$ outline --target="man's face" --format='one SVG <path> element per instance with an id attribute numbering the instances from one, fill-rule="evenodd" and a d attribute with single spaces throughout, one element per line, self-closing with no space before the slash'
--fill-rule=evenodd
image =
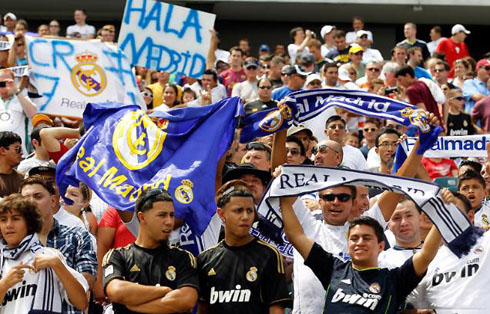
<path id="1" fill-rule="evenodd" d="M 395 236 L 398 245 L 409 245 L 416 242 L 420 242 L 420 225 L 421 221 L 420 214 L 417 210 L 415 204 L 411 201 L 405 201 L 398 204 L 389 222 L 388 221 L 388 226 Z"/>
<path id="2" fill-rule="evenodd" d="M 254 65 L 253 66 L 249 66 L 245 68 L 245 73 L 247 77 L 247 78 L 251 78 L 256 79 L 258 74 L 258 67 Z"/>
<path id="3" fill-rule="evenodd" d="M 21 195 L 27 198 L 36 203 L 38 209 L 42 218 L 43 218 L 45 222 L 52 217 L 54 209 L 56 205 L 56 196 L 49 193 L 42 185 L 38 184 L 33 184 L 31 185 L 25 185 L 21 191 Z"/>
<path id="4" fill-rule="evenodd" d="M 405 88 L 409 87 L 412 83 L 412 79 L 409 74 L 405 74 L 407 75 L 399 75 L 396 77 L 397 83 L 401 86 Z"/>
<path id="5" fill-rule="evenodd" d="M 309 48 L 309 52 L 315 56 L 315 60 L 317 60 L 317 61 L 322 59 L 321 53 L 321 49 L 320 49 L 315 46 L 310 46 Z"/>
<path id="6" fill-rule="evenodd" d="M 20 164 L 20 163 L 22 159 L 22 146 L 20 142 L 16 142 L 6 147 L 8 148 L 1 148 L 4 153 L 5 158 L 5 162 L 11 167 L 13 168 Z"/>
<path id="7" fill-rule="evenodd" d="M 246 52 L 250 50 L 249 42 L 245 40 L 240 40 L 239 42 L 239 46 L 242 50 L 242 51 Z"/>
<path id="8" fill-rule="evenodd" d="M 306 89 L 310 90 L 313 89 L 318 89 L 322 87 L 322 82 L 319 80 L 314 80 L 310 82 L 309 82 L 307 86 L 306 85 Z"/>
<path id="9" fill-rule="evenodd" d="M 346 38 L 344 37 L 337 37 L 335 38 L 334 39 L 334 43 L 336 47 L 339 51 L 345 49 L 346 47 Z"/>
<path id="10" fill-rule="evenodd" d="M 355 265 L 377 265 L 378 256 L 380 252 L 384 249 L 384 241 L 379 242 L 375 232 L 371 226 L 365 225 L 356 225 L 350 229 L 348 236 L 348 251 L 350 256 L 352 260 Z"/>
<path id="11" fill-rule="evenodd" d="M 261 80 L 258 87 L 258 94 L 260 99 L 266 100 L 270 100 L 271 98 L 272 89 L 272 85 L 270 81 L 268 80 Z"/>
<path id="12" fill-rule="evenodd" d="M 305 38 L 305 33 L 303 29 L 301 29 L 297 31 L 296 32 L 294 36 L 295 43 L 296 42 L 302 42 Z"/>
<path id="13" fill-rule="evenodd" d="M 327 127 L 326 131 L 326 135 L 332 140 L 342 145 L 346 134 L 345 125 L 342 121 L 338 120 L 339 121 L 334 121 L 330 123 Z"/>
<path id="14" fill-rule="evenodd" d="M 49 29 L 47 25 L 42 25 L 38 28 L 38 32 L 39 36 L 44 36 L 49 35 Z"/>
<path id="15" fill-rule="evenodd" d="M 459 192 L 460 193 L 468 198 L 471 204 L 473 210 L 477 209 L 481 206 L 485 193 L 483 186 L 477 179 L 468 179 L 470 180 L 465 180 L 460 183 Z"/>
<path id="16" fill-rule="evenodd" d="M 416 31 L 414 27 L 413 29 L 413 26 L 409 24 L 406 24 L 404 27 L 404 32 L 405 38 L 409 38 L 417 36 L 416 35 Z"/>
<path id="17" fill-rule="evenodd" d="M 354 204 L 354 200 L 352 198 L 352 193 L 350 187 L 345 187 L 339 186 L 337 187 L 333 187 L 319 192 L 320 201 L 320 205 L 322 209 L 324 219 L 326 223 L 331 225 L 338 226 L 343 226 L 348 220 L 349 215 Z"/>
<path id="18" fill-rule="evenodd" d="M 13 93 L 13 89 L 14 81 L 10 74 L 8 73 L 3 72 L 1 73 L 0 74 L 0 82 L 5 82 L 5 87 L 0 87 L 0 97 L 4 98 L 9 98 Z"/>
<path id="19" fill-rule="evenodd" d="M 449 72 L 446 70 L 444 65 L 442 64 L 436 64 L 435 69 L 435 75 L 436 81 L 440 84 L 446 83 L 448 79 Z"/>
<path id="20" fill-rule="evenodd" d="M 323 143 L 319 144 L 316 149 L 316 152 L 314 161 L 314 165 L 317 166 L 336 167 L 340 164 L 341 160 L 340 156 L 341 156 L 340 152 L 337 151 L 333 148 L 327 143 Z"/>
<path id="21" fill-rule="evenodd" d="M 216 82 L 214 81 L 213 76 L 212 74 L 203 74 L 202 80 L 201 80 L 203 88 L 207 89 L 208 88 L 213 88 L 216 86 Z"/>
<path id="22" fill-rule="evenodd" d="M 292 89 L 295 90 L 301 89 L 303 87 L 306 80 L 306 76 L 301 75 L 297 74 L 293 74 L 290 76 L 290 80 L 289 82 L 291 86 Z"/>
<path id="23" fill-rule="evenodd" d="M 433 42 L 434 41 L 440 38 L 442 36 L 438 33 L 433 29 L 432 28 L 430 32 L 429 36 L 430 34 L 430 38 Z"/>
<path id="24" fill-rule="evenodd" d="M 484 179 L 486 184 L 487 190 L 490 188 L 490 162 L 487 161 L 483 166 L 481 172 L 481 174 Z"/>
<path id="25" fill-rule="evenodd" d="M 275 47 L 274 54 L 277 55 L 281 55 L 285 54 L 286 50 L 284 45 L 280 44 L 277 44 Z"/>
<path id="26" fill-rule="evenodd" d="M 144 212 L 138 213 L 140 220 L 140 228 L 144 228 L 147 233 L 152 240 L 158 242 L 162 242 L 167 241 L 173 229 L 175 221 L 175 216 L 174 207 L 172 202 L 164 201 L 158 201 L 154 202 L 152 208 Z M 141 215 L 143 218 L 145 223 L 142 223 Z"/>
<path id="27" fill-rule="evenodd" d="M 411 56 L 418 66 L 422 64 L 423 58 L 422 54 L 420 50 L 415 50 L 412 56 Z"/>
<path id="28" fill-rule="evenodd" d="M 293 142 L 286 142 L 287 164 L 290 165 L 299 165 L 303 163 L 305 159 L 305 157 L 301 155 L 301 151 L 300 147 L 297 143 Z"/>
<path id="29" fill-rule="evenodd" d="M 485 65 L 487 66 L 482 67 L 478 70 L 477 75 L 480 80 L 485 83 L 489 80 L 490 74 L 490 65 Z"/>
<path id="30" fill-rule="evenodd" d="M 381 70 L 379 66 L 375 63 L 369 63 L 366 67 L 366 71 L 365 71 L 367 78 L 368 81 L 370 81 L 374 79 L 377 79 L 380 75 Z"/>
<path id="31" fill-rule="evenodd" d="M 358 65 L 361 63 L 363 56 L 363 51 L 358 51 L 360 52 L 353 53 L 349 53 L 349 58 L 353 64 Z"/>
<path id="32" fill-rule="evenodd" d="M 465 99 L 462 94 L 461 92 L 456 92 L 454 96 L 448 99 L 450 106 L 453 106 L 457 108 L 457 110 L 461 112 L 464 111 Z"/>
<path id="33" fill-rule="evenodd" d="M 250 197 L 244 197 L 232 196 L 229 202 L 224 205 L 224 207 L 219 210 L 220 217 L 224 220 L 225 230 L 227 234 L 231 234 L 237 238 L 243 238 L 249 236 L 250 229 L 254 221 L 255 215 L 255 208 L 253 199 Z"/>
<path id="34" fill-rule="evenodd" d="M 349 221 L 351 221 L 355 218 L 360 216 L 366 211 L 369 209 L 369 189 L 366 187 L 356 186 L 356 198 L 354 204 L 355 204 L 352 208 L 349 217 Z"/>
<path id="35" fill-rule="evenodd" d="M 395 48 L 394 52 L 395 62 L 397 62 L 399 64 L 405 64 L 406 60 L 406 50 L 401 48 Z"/>
<path id="36" fill-rule="evenodd" d="M 241 66 L 243 61 L 241 52 L 236 50 L 233 50 L 229 58 L 230 58 L 230 65 L 235 66 Z"/>
<path id="37" fill-rule="evenodd" d="M 325 72 L 325 78 L 327 86 L 336 86 L 338 78 L 338 68 L 336 67 L 329 67 Z"/>
<path id="38" fill-rule="evenodd" d="M 294 134 L 295 137 L 301 140 L 305 149 L 308 149 L 310 142 L 310 138 L 307 132 L 303 130 L 304 131 L 300 131 Z"/>
<path id="39" fill-rule="evenodd" d="M 158 71 L 160 72 L 157 72 L 157 78 L 159 82 L 168 82 L 170 74 L 169 72 L 162 71 Z"/>
<path id="40" fill-rule="evenodd" d="M 380 136 L 378 143 L 379 145 L 376 149 L 376 151 L 380 157 L 381 161 L 386 164 L 393 160 L 398 144 L 398 141 L 399 137 L 395 134 L 391 134 L 387 133 L 389 134 L 384 134 Z"/>
<path id="41" fill-rule="evenodd" d="M 369 123 L 364 123 L 363 133 L 364 139 L 365 137 L 367 141 L 374 141 L 379 129 L 374 123 L 368 122 Z"/>
<path id="42" fill-rule="evenodd" d="M 8 18 L 4 20 L 4 25 L 10 30 L 14 29 L 15 25 L 17 21 L 18 20 L 14 20 L 9 17 Z"/>
<path id="43" fill-rule="evenodd" d="M 356 31 L 362 30 L 364 28 L 364 24 L 361 20 L 357 19 L 354 19 L 353 22 L 353 29 Z"/>
<path id="44" fill-rule="evenodd" d="M 74 20 L 78 23 L 84 23 L 86 19 L 86 15 L 80 10 L 75 10 L 74 15 Z"/>
<path id="45" fill-rule="evenodd" d="M 260 170 L 269 171 L 270 169 L 270 160 L 267 159 L 267 151 L 255 150 L 252 149 L 247 152 L 244 157 L 244 162 L 247 163 L 253 164 L 256 168 Z"/>
<path id="46" fill-rule="evenodd" d="M 252 193 L 254 200 L 255 204 L 259 203 L 264 193 L 265 187 L 261 179 L 255 175 L 253 174 L 243 174 L 239 179 L 244 181 L 247 185 L 247 186 Z"/>

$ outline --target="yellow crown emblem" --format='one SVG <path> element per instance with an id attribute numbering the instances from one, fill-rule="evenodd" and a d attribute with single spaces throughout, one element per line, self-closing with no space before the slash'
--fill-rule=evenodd
<path id="1" fill-rule="evenodd" d="M 80 63 L 94 63 L 98 60 L 98 56 L 94 53 L 92 53 L 88 51 L 85 51 L 80 54 L 76 54 L 75 59 Z"/>
<path id="2" fill-rule="evenodd" d="M 185 179 L 181 181 L 182 184 L 191 188 L 193 187 L 193 183 L 188 179 Z"/>

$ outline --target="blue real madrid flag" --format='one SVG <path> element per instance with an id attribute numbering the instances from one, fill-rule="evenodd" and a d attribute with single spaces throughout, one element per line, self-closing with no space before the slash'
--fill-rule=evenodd
<path id="1" fill-rule="evenodd" d="M 229 147 L 233 139 L 239 105 L 239 98 L 226 99 L 207 107 L 178 109 L 159 113 L 157 125 L 137 106 L 116 103 L 88 104 L 84 114 L 84 121 L 88 131 L 75 147 L 65 154 L 59 162 L 56 177 L 61 196 L 69 185 L 78 186 L 80 181 L 84 182 L 107 203 L 120 210 L 133 211 L 135 202 L 143 189 L 160 188 L 168 190 L 173 196 L 177 216 L 184 219 L 196 235 L 200 235 L 204 231 L 217 208 L 214 200 L 215 190 L 215 179 L 218 161 Z"/>

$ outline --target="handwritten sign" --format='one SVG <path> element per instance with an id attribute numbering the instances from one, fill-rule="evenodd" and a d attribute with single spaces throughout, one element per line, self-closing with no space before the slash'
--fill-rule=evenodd
<path id="1" fill-rule="evenodd" d="M 118 41 L 120 47 L 127 55 L 132 65 L 138 65 L 144 67 L 197 78 L 201 77 L 205 69 L 206 56 L 209 48 L 211 35 L 209 31 L 214 28 L 215 15 L 170 4 L 149 0 L 127 0 Z"/>
<path id="2" fill-rule="evenodd" d="M 26 36 L 28 53 L 28 61 L 32 74 L 32 82 L 42 97 L 36 100 L 40 112 L 75 117 L 81 117 L 87 103 L 94 102 L 119 102 L 129 104 L 136 104 L 145 109 L 144 101 L 138 89 L 134 74 L 127 58 L 122 51 L 114 45 L 103 43 L 97 40 L 88 41 L 39 38 Z"/>

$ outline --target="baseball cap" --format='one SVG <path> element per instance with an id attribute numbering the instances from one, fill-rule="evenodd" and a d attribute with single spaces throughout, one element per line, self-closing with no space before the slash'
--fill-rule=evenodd
<path id="1" fill-rule="evenodd" d="M 244 63 L 244 68 L 246 68 L 254 66 L 258 68 L 259 66 L 258 60 L 254 59 L 249 59 L 251 60 L 246 60 Z"/>
<path id="2" fill-rule="evenodd" d="M 11 12 L 9 12 L 4 15 L 4 20 L 7 20 L 5 19 L 10 18 L 12 20 L 17 20 L 17 19 L 16 15 Z"/>
<path id="3" fill-rule="evenodd" d="M 349 65 L 347 64 L 343 64 L 345 65 L 340 66 L 338 70 L 338 78 L 341 80 L 347 81 L 351 81 L 353 80 L 349 77 L 349 73 L 348 69 Z"/>
<path id="4" fill-rule="evenodd" d="M 319 74 L 315 73 L 311 73 L 313 74 L 309 74 L 306 80 L 305 85 L 306 86 L 312 82 L 313 81 L 317 80 L 321 82 L 322 82 L 322 80 Z"/>
<path id="5" fill-rule="evenodd" d="M 360 38 L 365 35 L 366 36 L 370 35 L 369 34 L 367 31 L 363 30 L 358 30 L 356 34 L 357 38 Z"/>
<path id="6" fill-rule="evenodd" d="M 311 64 L 315 63 L 315 56 L 313 54 L 309 53 L 304 53 L 306 54 L 303 54 L 302 58 L 302 62 L 307 64 Z"/>
<path id="7" fill-rule="evenodd" d="M 259 51 L 270 51 L 270 47 L 268 45 L 264 44 L 263 44 L 259 47 Z"/>
<path id="8" fill-rule="evenodd" d="M 281 72 L 282 74 L 287 75 L 297 74 L 302 76 L 306 76 L 310 73 L 306 71 L 302 66 L 296 65 L 292 66 L 290 65 L 286 65 L 282 68 Z"/>
<path id="9" fill-rule="evenodd" d="M 272 178 L 270 172 L 257 169 L 253 164 L 247 163 L 243 163 L 237 167 L 233 168 L 226 172 L 226 173 L 223 177 L 222 182 L 223 184 L 227 182 L 235 179 L 239 179 L 242 175 L 251 174 L 259 177 L 265 187 Z"/>
<path id="10" fill-rule="evenodd" d="M 223 50 L 218 49 L 218 50 L 215 51 L 216 60 L 216 64 L 221 61 L 227 64 L 229 64 L 229 62 L 230 52 Z"/>
<path id="11" fill-rule="evenodd" d="M 476 65 L 476 70 L 478 71 L 481 67 L 490 66 L 490 61 L 487 59 L 482 59 L 478 61 Z"/>
<path id="12" fill-rule="evenodd" d="M 311 130 L 304 125 L 302 124 L 296 125 L 298 126 L 293 125 L 287 129 L 287 136 L 293 135 L 302 131 L 306 131 L 309 137 L 313 136 L 313 134 Z"/>
<path id="13" fill-rule="evenodd" d="M 42 165 L 34 167 L 27 171 L 25 178 L 30 177 L 34 175 L 40 175 L 38 174 L 45 175 L 53 175 L 53 178 L 56 174 L 56 165 L 52 162 L 51 161 L 45 165 Z"/>
<path id="14" fill-rule="evenodd" d="M 460 32 L 464 32 L 466 34 L 471 34 L 471 32 L 464 27 L 464 26 L 460 24 L 457 24 L 452 27 L 451 34 L 454 35 Z"/>
<path id="15" fill-rule="evenodd" d="M 353 53 L 354 54 L 358 52 L 364 51 L 364 50 L 360 45 L 356 44 L 352 44 L 349 50 L 349 54 Z"/>
<path id="16" fill-rule="evenodd" d="M 53 126 L 54 126 L 54 124 L 51 118 L 48 116 L 44 114 L 36 114 L 32 119 L 32 123 L 33 127 L 35 127 L 40 124 L 43 123 Z"/>
<path id="17" fill-rule="evenodd" d="M 322 38 L 327 34 L 328 34 L 332 31 L 336 29 L 336 27 L 332 25 L 327 25 L 323 26 L 320 32 Z"/>

